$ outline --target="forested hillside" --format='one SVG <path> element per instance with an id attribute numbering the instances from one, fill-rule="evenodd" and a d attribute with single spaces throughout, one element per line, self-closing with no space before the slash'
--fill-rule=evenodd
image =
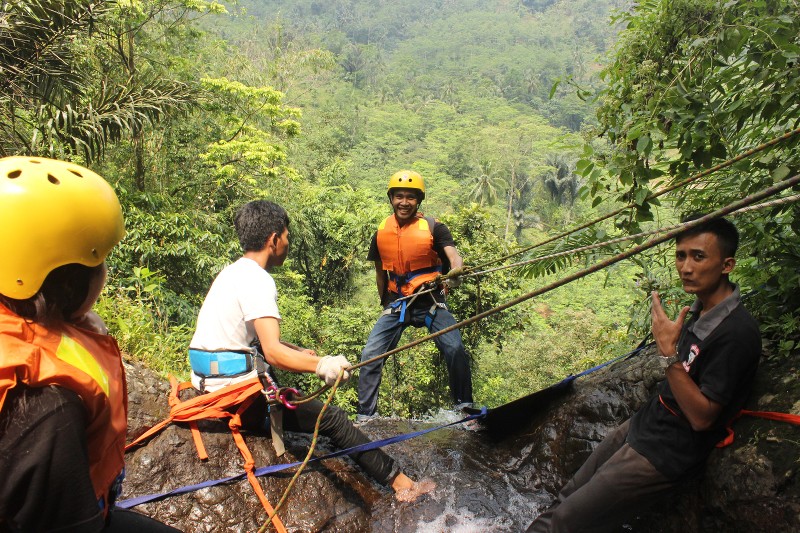
<path id="1" fill-rule="evenodd" d="M 285 205 L 292 219 L 290 260 L 276 272 L 285 340 L 355 361 L 380 310 L 366 250 L 378 221 L 390 213 L 385 187 L 392 172 L 409 167 L 425 176 L 428 192 L 422 210 L 448 223 L 468 266 L 483 265 L 631 203 L 634 207 L 559 242 L 508 259 L 507 263 L 675 223 L 682 214 L 715 209 L 799 172 L 796 136 L 656 200 L 650 193 L 719 164 L 800 125 L 798 1 L 446 0 L 303 0 L 267 1 L 139 0 L 108 2 L 30 0 L 4 3 L 0 15 L 0 155 L 31 154 L 73 159 L 97 170 L 114 185 L 124 204 L 127 235 L 110 260 L 111 278 L 99 310 L 128 354 L 164 372 L 186 373 L 186 351 L 198 308 L 214 275 L 240 252 L 230 224 L 233 210 L 246 201 L 262 197 Z M 463 334 L 474 361 L 475 401 L 495 406 L 632 348 L 647 331 L 649 289 L 660 288 L 674 310 L 683 303 L 672 272 L 671 250 L 664 246 L 464 328 Z M 786 358 L 799 338 L 797 203 L 736 216 L 744 237 L 738 279 L 753 298 L 774 352 Z M 624 244 L 470 278 L 451 295 L 453 314 L 463 319 L 503 303 L 628 246 Z M 380 411 L 416 417 L 448 405 L 446 372 L 431 342 L 389 359 Z M 335 401 L 352 412 L 356 390 L 348 385 Z"/>

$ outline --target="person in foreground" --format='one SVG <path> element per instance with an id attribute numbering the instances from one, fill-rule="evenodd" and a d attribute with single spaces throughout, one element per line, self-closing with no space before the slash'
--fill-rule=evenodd
<path id="1" fill-rule="evenodd" d="M 285 210 L 277 204 L 261 200 L 247 203 L 236 212 L 234 223 L 244 253 L 242 257 L 222 270 L 215 279 L 200 310 L 190 350 L 193 384 L 199 391 L 212 391 L 252 376 L 258 372 L 257 365 L 250 365 L 250 370 L 236 375 L 224 375 L 219 369 L 223 358 L 236 358 L 238 354 L 258 356 L 253 346 L 257 341 L 268 364 L 282 370 L 314 373 L 329 385 L 333 385 L 341 371 L 343 381 L 349 378 L 349 363 L 344 356 L 317 356 L 313 350 L 295 348 L 283 343 L 280 337 L 280 315 L 277 304 L 277 289 L 274 281 L 267 271 L 284 263 L 289 249 L 289 218 Z M 380 483 L 390 485 L 399 501 L 413 501 L 436 487 L 431 481 L 415 482 L 399 470 L 393 459 L 380 449 L 350 455 L 364 470 Z M 346 448 L 370 442 L 366 435 L 356 428 L 340 408 L 332 405 L 324 412 L 319 432 L 331 438 L 335 445 Z M 283 429 L 312 434 L 323 404 L 317 399 L 296 405 L 296 409 L 281 409 Z M 264 427 L 269 421 L 266 402 L 262 395 L 243 415 L 244 426 Z M 218 370 L 210 373 L 206 361 L 213 360 Z"/>
<path id="2" fill-rule="evenodd" d="M 106 281 L 105 257 L 124 235 L 122 212 L 114 190 L 97 174 L 76 164 L 35 157 L 0 158 L 0 356 L 0 531 L 160 532 L 179 531 L 142 515 L 113 507 L 124 475 L 124 449 L 127 425 L 127 392 L 121 355 L 114 339 L 108 335 L 103 321 L 91 310 Z"/>
<path id="3" fill-rule="evenodd" d="M 372 239 L 367 259 L 375 263 L 377 290 L 384 310 L 374 326 L 362 351 L 361 362 L 367 361 L 396 347 L 404 330 L 410 325 L 427 328 L 432 334 L 457 323 L 445 304 L 446 289 L 460 286 L 463 262 L 447 225 L 418 213 L 419 206 L 425 197 L 425 186 L 422 176 L 414 171 L 401 170 L 390 177 L 387 193 L 394 213 L 382 221 Z M 448 368 L 451 397 L 456 409 L 473 404 L 472 385 L 469 358 L 457 329 L 433 339 Z M 375 415 L 385 358 L 361 366 L 358 385 L 358 421 L 364 421 Z M 444 271 L 451 276 L 434 291 L 416 294 L 435 280 Z"/>
<path id="4" fill-rule="evenodd" d="M 676 267 L 685 291 L 697 298 L 691 307 L 684 307 L 674 322 L 668 318 L 655 291 L 652 295 L 652 331 L 659 355 L 667 359 L 666 378 L 658 384 L 656 394 L 628 420 L 604 439 L 574 476 L 561 490 L 554 504 L 530 525 L 528 532 L 598 532 L 614 530 L 683 481 L 698 474 L 713 448 L 726 437 L 728 424 L 742 408 L 750 392 L 761 354 L 761 339 L 757 323 L 742 305 L 738 286 L 729 281 L 738 244 L 738 232 L 728 220 L 717 218 L 687 230 L 676 237 Z"/>

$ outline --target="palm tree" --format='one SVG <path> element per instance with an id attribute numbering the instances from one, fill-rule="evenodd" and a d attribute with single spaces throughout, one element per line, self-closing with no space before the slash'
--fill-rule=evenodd
<path id="1" fill-rule="evenodd" d="M 505 185 L 505 181 L 496 170 L 492 161 L 487 159 L 481 159 L 476 166 L 476 171 L 468 180 L 468 184 L 470 188 L 469 197 L 471 200 L 476 201 L 482 206 L 486 203 L 491 206 L 498 200 L 498 191 Z"/>
<path id="2" fill-rule="evenodd" d="M 104 44 L 101 35 L 93 30 L 102 24 L 103 18 L 115 7 L 114 3 L 100 0 L 23 0 L 14 2 L 4 2 L 0 8 L 0 157 L 15 154 L 45 155 L 53 157 L 80 154 L 89 162 L 101 157 L 106 145 L 142 129 L 147 123 L 156 121 L 171 113 L 183 111 L 194 98 L 193 93 L 186 85 L 154 76 L 150 79 L 135 78 L 116 80 L 94 68 L 90 57 L 76 55 L 79 48 L 75 43 L 85 43 L 87 39 L 95 46 L 84 47 L 89 51 Z"/>
<path id="3" fill-rule="evenodd" d="M 560 204 L 569 203 L 569 206 L 573 204 L 580 187 L 580 177 L 574 173 L 573 165 L 563 154 L 548 154 L 545 159 L 545 163 L 549 168 L 541 177 L 546 188 L 553 199 Z"/>

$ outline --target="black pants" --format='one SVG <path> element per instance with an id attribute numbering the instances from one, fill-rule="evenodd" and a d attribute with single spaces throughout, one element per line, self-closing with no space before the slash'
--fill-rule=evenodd
<path id="1" fill-rule="evenodd" d="M 333 405 L 329 405 L 324 414 L 320 426 L 320 434 L 330 438 L 337 448 L 343 449 L 371 442 L 367 436 L 352 424 L 343 410 Z M 381 484 L 388 485 L 392 482 L 399 472 L 394 460 L 379 448 L 364 452 L 354 453 L 349 456 L 368 474 Z M 312 434 L 323 405 L 318 399 L 299 404 L 296 409 L 283 408 L 283 428 L 288 431 Z M 252 430 L 268 427 L 269 419 L 265 397 L 260 396 L 242 416 L 243 427 Z"/>

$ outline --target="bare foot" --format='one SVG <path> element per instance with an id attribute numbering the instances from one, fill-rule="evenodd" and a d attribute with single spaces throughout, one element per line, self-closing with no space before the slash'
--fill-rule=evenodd
<path id="1" fill-rule="evenodd" d="M 395 496 L 396 499 L 401 502 L 413 502 L 423 495 L 431 492 L 437 487 L 434 481 L 430 479 L 425 479 L 418 482 L 412 482 L 412 485 L 408 488 L 401 489 L 396 491 Z"/>

